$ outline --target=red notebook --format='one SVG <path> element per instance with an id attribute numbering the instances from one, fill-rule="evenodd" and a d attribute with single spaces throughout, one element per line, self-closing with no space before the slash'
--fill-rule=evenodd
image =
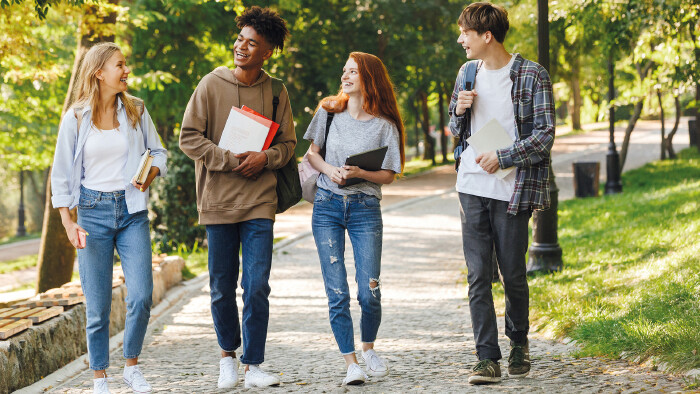
<path id="1" fill-rule="evenodd" d="M 248 107 L 243 105 L 241 109 L 246 112 L 251 114 L 250 117 L 259 122 L 265 124 L 270 123 L 270 129 L 264 144 L 262 150 L 268 149 L 280 125 L 277 123 L 267 118 Z"/>

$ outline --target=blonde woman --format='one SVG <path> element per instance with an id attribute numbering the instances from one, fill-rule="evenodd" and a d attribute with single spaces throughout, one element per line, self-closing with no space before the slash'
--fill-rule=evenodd
<path id="1" fill-rule="evenodd" d="M 106 371 L 109 365 L 109 317 L 111 308 L 113 256 L 115 247 L 120 257 L 127 286 L 127 309 L 123 347 L 126 364 L 123 375 L 124 381 L 134 392 L 146 393 L 152 390 L 137 365 L 150 315 L 152 288 L 151 247 L 147 206 L 149 186 L 155 177 L 165 175 L 167 152 L 163 147 L 148 112 L 140 100 L 126 93 L 128 77 L 131 71 L 119 47 L 113 43 L 101 43 L 91 48 L 85 56 L 77 83 L 75 103 L 62 119 L 58 137 L 51 179 L 53 206 L 59 210 L 69 240 L 78 250 L 80 280 L 86 299 L 87 324 L 86 329 L 90 367 L 94 372 L 94 393 L 109 393 Z M 147 147 L 154 157 L 153 165 L 145 182 L 141 185 L 131 180 Z M 70 209 L 78 206 L 78 223 L 71 220 Z"/>

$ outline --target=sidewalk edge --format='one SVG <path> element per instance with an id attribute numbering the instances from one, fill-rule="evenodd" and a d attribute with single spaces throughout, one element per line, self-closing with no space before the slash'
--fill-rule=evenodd
<path id="1" fill-rule="evenodd" d="M 194 278 L 179 284 L 172 288 L 158 305 L 151 310 L 151 318 L 148 324 L 146 335 L 150 334 L 157 323 L 168 316 L 168 312 L 175 308 L 183 298 L 187 294 L 203 285 L 208 277 L 208 273 L 204 273 Z M 84 371 L 88 366 L 88 355 L 86 353 L 47 376 L 31 385 L 25 387 L 13 392 L 17 394 L 27 394 L 47 391 L 53 389 L 57 386 L 68 381 Z M 123 341 L 124 331 L 123 330 L 110 338 L 109 345 L 109 352 L 110 354 L 122 345 Z"/>

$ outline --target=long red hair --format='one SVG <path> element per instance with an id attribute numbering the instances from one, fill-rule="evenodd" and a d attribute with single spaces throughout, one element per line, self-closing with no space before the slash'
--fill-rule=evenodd
<path id="1" fill-rule="evenodd" d="M 361 52 L 353 52 L 348 56 L 357 62 L 359 75 L 362 84 L 361 89 L 364 101 L 363 106 L 364 111 L 374 116 L 383 118 L 394 123 L 398 130 L 402 172 L 405 164 L 405 152 L 404 148 L 405 138 L 405 130 L 399 110 L 393 84 L 383 63 L 379 58 L 373 55 Z M 349 97 L 343 92 L 341 84 L 338 94 L 324 98 L 318 105 L 329 112 L 338 113 L 346 110 Z"/>

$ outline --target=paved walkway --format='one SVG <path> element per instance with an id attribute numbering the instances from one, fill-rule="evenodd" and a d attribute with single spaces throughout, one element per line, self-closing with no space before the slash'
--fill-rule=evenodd
<path id="1" fill-rule="evenodd" d="M 265 369 L 278 374 L 283 383 L 276 391 L 313 392 L 405 392 L 409 391 L 464 392 L 468 390 L 498 392 L 638 392 L 646 390 L 671 392 L 683 388 L 679 379 L 624 362 L 588 358 L 576 359 L 568 355 L 573 347 L 532 336 L 531 351 L 534 367 L 528 379 L 507 379 L 495 386 L 467 386 L 466 377 L 476 360 L 465 287 L 462 281 L 463 259 L 456 192 L 449 192 L 408 203 L 397 209 L 386 209 L 382 276 L 383 320 L 376 346 L 389 363 L 392 372 L 388 377 L 371 380 L 362 387 L 340 387 L 344 372 L 344 363 L 338 351 L 329 326 L 326 299 L 313 237 L 307 236 L 278 250 L 273 257 L 271 311 Z M 177 306 L 166 320 L 150 333 L 139 362 L 157 391 L 183 392 L 216 392 L 219 352 L 210 314 L 208 285 L 196 289 Z M 54 393 L 77 393 L 91 390 L 92 371 L 86 370 L 76 377 L 55 388 Z M 119 378 L 123 361 L 120 348 L 112 354 L 112 366 L 107 373 L 118 378 L 110 385 L 114 393 L 129 392 Z M 352 309 L 357 341 L 359 341 L 359 308 L 353 299 Z M 349 278 L 354 277 L 351 250 L 346 250 Z M 499 342 L 507 353 L 507 339 L 502 335 Z M 503 318 L 500 310 L 500 331 L 503 332 Z M 352 293 L 356 294 L 356 285 L 350 280 Z"/>

